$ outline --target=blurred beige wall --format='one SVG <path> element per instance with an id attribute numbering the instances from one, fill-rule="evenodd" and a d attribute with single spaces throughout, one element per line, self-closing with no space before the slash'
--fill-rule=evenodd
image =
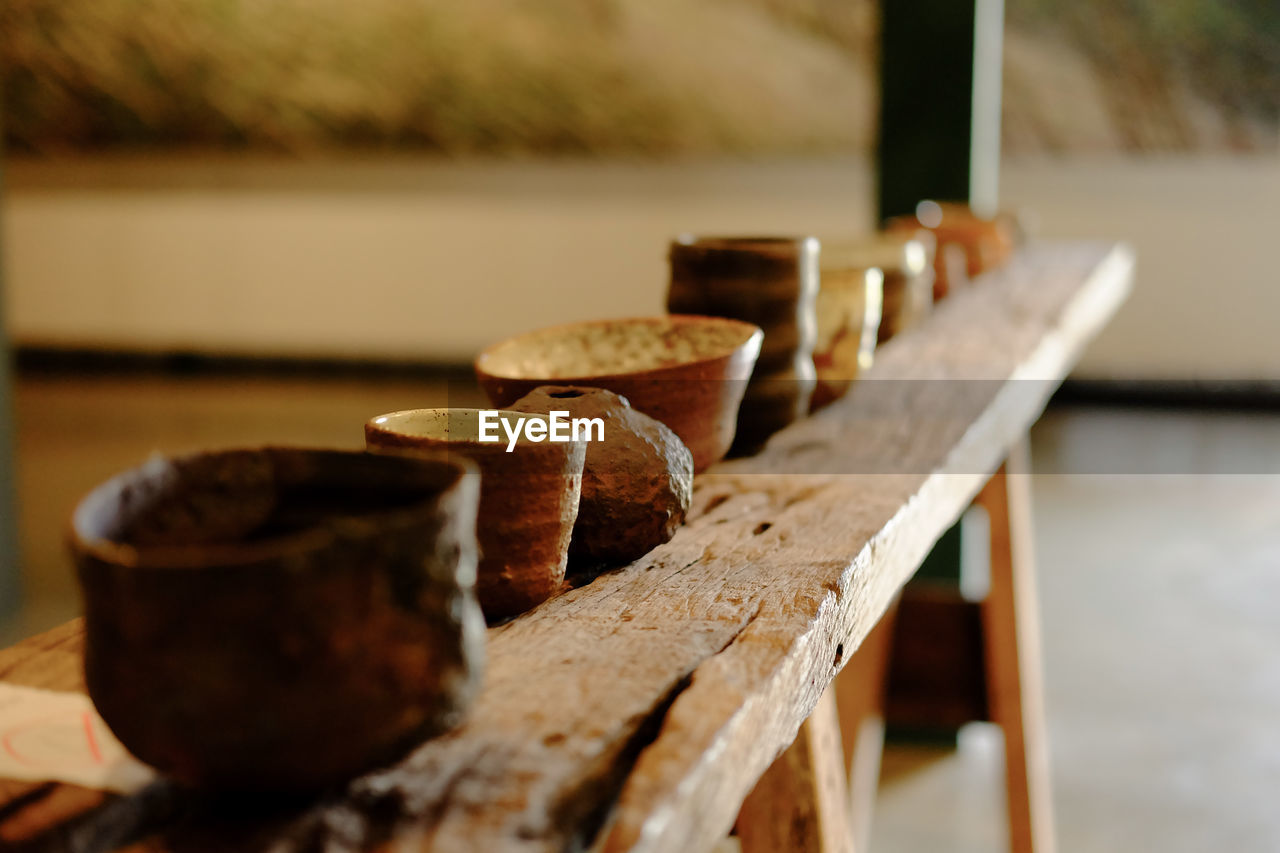
<path id="1" fill-rule="evenodd" d="M 317 356 L 467 360 L 487 342 L 530 328 L 571 320 L 661 311 L 665 288 L 666 240 L 680 232 L 843 234 L 864 231 L 872 224 L 870 167 L 860 160 L 780 164 L 452 163 L 409 161 L 327 164 L 101 160 L 9 164 L 3 222 L 9 323 L 16 343 Z M 1004 167 L 1002 192 L 1007 205 L 1035 210 L 1044 236 L 1126 239 L 1139 250 L 1138 288 L 1130 303 L 1085 359 L 1079 373 L 1092 376 L 1272 378 L 1280 375 L 1280 349 L 1272 335 L 1280 301 L 1269 250 L 1280 183 L 1280 160 L 1256 158 L 1015 162 Z"/>

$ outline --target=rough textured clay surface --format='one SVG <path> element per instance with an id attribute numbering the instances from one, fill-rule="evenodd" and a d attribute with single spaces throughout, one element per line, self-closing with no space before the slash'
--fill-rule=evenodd
<path id="1" fill-rule="evenodd" d="M 457 724 L 479 688 L 484 642 L 483 622 L 473 593 L 478 485 L 473 468 L 448 460 L 399 460 L 349 452 L 268 448 L 157 458 L 100 486 L 81 503 L 74 516 L 71 544 L 85 598 L 85 674 L 90 696 L 113 732 L 137 757 L 184 784 L 216 788 L 276 791 L 315 791 L 398 756 L 404 749 Z"/>
<path id="2" fill-rule="evenodd" d="M 523 613 L 558 593 L 564 585 L 570 537 L 577 514 L 586 442 L 533 442 L 522 438 L 509 453 L 505 439 L 491 444 L 478 441 L 478 409 L 422 409 L 379 416 L 365 425 L 367 446 L 380 452 L 416 454 L 445 451 L 471 459 L 480 467 L 481 479 L 477 534 L 481 552 L 476 589 L 485 617 L 492 622 Z M 503 421 L 514 418 L 512 413 L 502 412 Z"/>
<path id="3" fill-rule="evenodd" d="M 577 570 L 603 564 L 629 563 L 671 538 L 684 520 L 692 496 L 693 456 L 672 430 L 657 420 L 634 410 L 625 398 L 605 389 L 545 385 L 522 397 L 510 407 L 517 411 L 543 413 L 566 410 L 571 418 L 600 418 L 603 422 L 603 441 L 591 441 L 587 446 L 579 509 L 570 544 L 571 569 Z"/>

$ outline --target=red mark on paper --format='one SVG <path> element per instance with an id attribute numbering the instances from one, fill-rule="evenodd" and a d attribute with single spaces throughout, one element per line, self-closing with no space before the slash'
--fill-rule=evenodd
<path id="1" fill-rule="evenodd" d="M 18 763 L 30 768 L 51 768 L 89 764 L 102 765 L 105 761 L 94 727 L 95 721 L 92 712 L 78 710 L 44 717 L 9 726 L 0 740 L 6 753 Z"/>
<path id="2" fill-rule="evenodd" d="M 88 711 L 81 713 L 87 743 L 94 763 L 99 764 L 105 763 L 98 744 L 97 737 L 94 731 L 94 715 Z"/>

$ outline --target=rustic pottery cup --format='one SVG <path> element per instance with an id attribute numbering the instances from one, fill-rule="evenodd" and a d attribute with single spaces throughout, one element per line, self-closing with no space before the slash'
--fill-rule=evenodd
<path id="1" fill-rule="evenodd" d="M 326 787 L 395 757 L 422 738 L 457 725 L 479 687 L 485 631 L 474 596 L 476 511 L 479 487 L 473 465 L 443 458 L 393 459 L 358 452 L 265 448 L 158 457 L 99 486 L 74 511 L 70 540 L 85 604 L 85 673 L 89 694 L 109 727 L 136 756 L 183 784 L 220 789 L 302 792 Z"/>
<path id="2" fill-rule="evenodd" d="M 933 233 L 937 242 L 935 261 L 935 300 L 942 300 L 952 290 L 981 273 L 1005 263 L 1014 252 L 1016 236 L 1013 219 L 1005 215 L 989 218 L 977 214 L 966 205 L 957 203 L 924 201 L 917 206 L 916 214 L 894 217 L 884 224 L 889 233 L 913 233 L 923 228 Z M 963 255 L 963 265 L 955 263 L 959 255 Z"/>
<path id="3" fill-rule="evenodd" d="M 481 553 L 477 578 L 477 594 L 486 618 L 492 622 L 523 613 L 557 593 L 564 584 L 571 535 L 578 511 L 587 442 L 582 438 L 566 442 L 534 441 L 522 434 L 510 452 L 506 431 L 497 429 L 498 442 L 480 442 L 479 409 L 439 408 L 404 411 L 377 416 L 365 424 L 366 445 L 373 452 L 403 454 L 444 451 L 473 460 L 481 471 L 477 534 Z M 496 416 L 516 429 L 525 418 L 546 422 L 545 415 L 500 411 Z"/>
<path id="4" fill-rule="evenodd" d="M 670 277 L 666 308 L 672 313 L 720 316 L 757 324 L 764 332 L 760 354 L 740 408 L 733 451 L 737 454 L 755 452 L 769 436 L 807 413 L 814 388 L 815 302 L 819 286 L 819 242 L 811 237 L 702 237 L 683 235 L 672 242 L 669 249 Z"/>
<path id="5" fill-rule="evenodd" d="M 812 399 L 812 408 L 816 410 L 843 396 L 860 372 L 871 366 L 882 315 L 883 289 L 883 272 L 877 267 L 842 265 L 837 260 L 824 264 L 815 312 L 818 330 L 814 358 L 817 375 L 817 384 Z"/>
<path id="6" fill-rule="evenodd" d="M 899 333 L 917 324 L 933 309 L 933 254 L 936 244 L 932 232 L 922 229 L 915 232 L 880 233 L 852 239 L 823 239 L 822 244 L 822 275 L 824 282 L 843 271 L 852 271 L 876 268 L 883 273 L 881 317 L 877 335 L 877 344 L 883 344 Z"/>
<path id="7" fill-rule="evenodd" d="M 883 344 L 899 334 L 919 324 L 932 310 L 934 303 L 934 254 L 936 250 L 936 240 L 927 230 L 910 235 L 884 235 L 877 245 L 889 254 L 878 265 L 884 273 L 882 314 L 877 343 Z"/>
<path id="8" fill-rule="evenodd" d="M 733 441 L 739 407 L 759 352 L 763 332 L 753 324 L 720 317 L 670 315 L 591 321 L 546 328 L 502 341 L 484 350 L 474 363 L 478 380 L 495 406 L 505 407 L 541 385 L 565 385 L 605 388 L 627 398 L 633 408 L 667 425 L 691 451 L 696 473 L 724 457 Z"/>

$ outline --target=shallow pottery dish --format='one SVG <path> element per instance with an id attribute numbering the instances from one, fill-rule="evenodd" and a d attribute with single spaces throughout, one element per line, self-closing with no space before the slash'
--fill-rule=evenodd
<path id="1" fill-rule="evenodd" d="M 685 518 L 692 497 L 693 456 L 673 431 L 657 420 L 634 410 L 625 398 L 605 389 L 567 386 L 542 386 L 511 405 L 515 411 L 546 413 L 563 410 L 572 418 L 599 419 L 599 439 L 587 444 L 580 505 L 570 544 L 570 569 L 578 578 L 603 566 L 629 563 L 671 539 Z"/>
<path id="2" fill-rule="evenodd" d="M 763 333 L 756 325 L 731 319 L 685 315 L 594 321 L 548 328 L 510 339 L 485 349 L 474 363 L 478 379 L 495 406 L 506 406 L 540 385 L 555 384 L 606 388 L 627 398 L 634 408 L 666 424 L 692 452 L 696 473 L 724 457 L 733 440 L 738 409 L 759 353 Z"/>
<path id="3" fill-rule="evenodd" d="M 812 237 L 703 237 L 683 235 L 672 242 L 669 249 L 670 277 L 666 306 L 670 312 L 709 315 L 737 319 L 760 326 L 764 333 L 759 356 L 738 414 L 737 428 L 732 453 L 741 454 L 757 451 L 773 433 L 807 414 L 815 384 L 814 347 L 816 338 L 815 303 L 819 287 L 819 241 Z"/>
<path id="4" fill-rule="evenodd" d="M 473 591 L 478 480 L 473 466 L 443 459 L 400 460 L 356 452 L 264 448 L 154 459 L 95 488 L 74 512 L 70 542 L 85 600 L 85 671 L 89 694 L 113 733 L 137 756 L 183 784 L 221 789 L 297 792 L 321 789 L 396 756 L 422 738 L 457 724 L 479 686 L 485 633 Z"/>
<path id="5" fill-rule="evenodd" d="M 445 450 L 472 459 L 481 469 L 479 512 L 476 530 L 481 552 L 476 585 L 480 604 L 488 621 L 496 621 L 523 613 L 560 591 L 565 578 L 569 543 L 578 510 L 587 441 L 533 441 L 522 436 L 508 453 L 508 435 L 499 427 L 499 442 L 479 442 L 479 410 L 438 408 L 401 411 L 375 417 L 365 425 L 366 445 L 375 452 L 410 454 Z M 548 420 L 542 415 L 499 411 L 498 416 L 516 428 L 521 419 Z"/>

